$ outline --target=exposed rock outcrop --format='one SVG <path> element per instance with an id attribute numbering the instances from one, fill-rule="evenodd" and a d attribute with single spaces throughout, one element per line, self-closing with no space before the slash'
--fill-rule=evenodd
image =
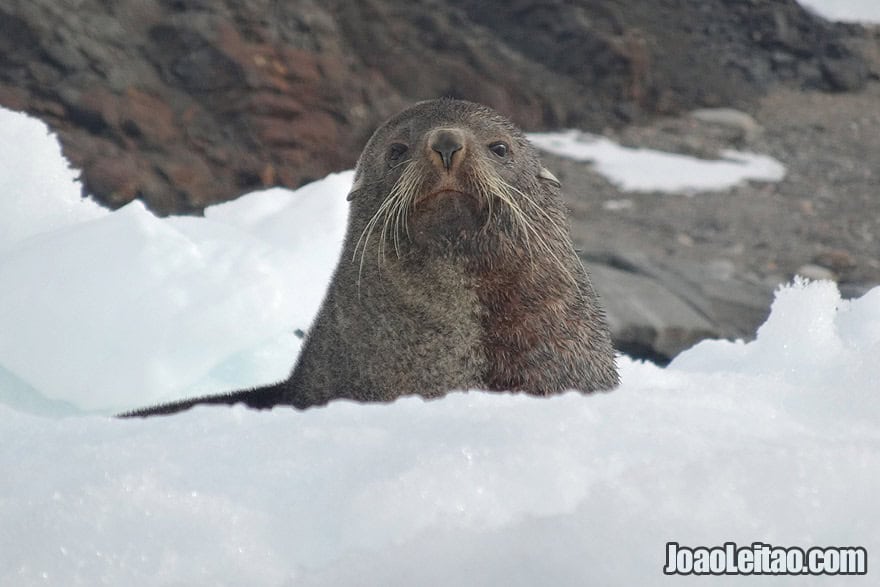
<path id="1" fill-rule="evenodd" d="M 571 126 L 596 128 L 704 105 L 746 106 L 768 86 L 780 82 L 834 89 L 858 88 L 870 73 L 862 57 L 847 48 L 854 31 L 810 16 L 793 0 L 761 2 L 747 0 L 595 1 L 396 2 L 392 0 L 345 1 L 203 0 L 117 1 L 6 0 L 0 8 L 0 105 L 25 110 L 42 118 L 60 133 L 67 156 L 83 171 L 86 189 L 103 203 L 116 208 L 138 197 L 158 214 L 198 212 L 208 205 L 266 185 L 296 186 L 352 164 L 368 135 L 384 118 L 415 100 L 447 95 L 484 102 L 509 115 L 526 129 Z"/>

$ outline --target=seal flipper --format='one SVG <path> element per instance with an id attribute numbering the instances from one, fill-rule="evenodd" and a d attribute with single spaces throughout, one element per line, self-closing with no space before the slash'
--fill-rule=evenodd
<path id="1" fill-rule="evenodd" d="M 228 393 L 189 399 L 137 409 L 119 414 L 115 417 L 123 418 L 144 417 L 168 415 L 187 410 L 197 405 L 232 405 L 243 402 L 247 407 L 255 409 L 270 409 L 277 405 L 290 404 L 284 398 L 287 380 L 273 385 Z"/>

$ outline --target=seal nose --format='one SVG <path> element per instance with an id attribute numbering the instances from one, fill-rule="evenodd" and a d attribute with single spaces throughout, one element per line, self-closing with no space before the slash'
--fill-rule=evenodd
<path id="1" fill-rule="evenodd" d="M 432 150 L 440 155 L 444 167 L 447 171 L 451 169 L 455 153 L 463 149 L 464 142 L 464 138 L 459 131 L 452 129 L 441 129 L 434 132 L 430 138 L 429 145 Z"/>

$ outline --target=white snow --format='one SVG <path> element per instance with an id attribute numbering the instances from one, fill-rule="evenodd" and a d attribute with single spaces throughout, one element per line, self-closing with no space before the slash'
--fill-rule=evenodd
<path id="1" fill-rule="evenodd" d="M 841 302 L 832 283 L 818 283 L 781 290 L 770 318 L 754 343 L 704 342 L 665 369 L 621 359 L 623 385 L 613 393 L 584 396 L 574 393 L 550 399 L 476 392 L 456 393 L 436 402 L 407 397 L 390 405 L 359 405 L 344 401 L 304 412 L 283 408 L 269 413 L 205 406 L 173 417 L 124 421 L 94 416 L 42 419 L 0 406 L 0 521 L 0 585 L 175 584 L 248 585 L 535 585 L 647 585 L 676 583 L 661 574 L 665 541 L 694 545 L 762 541 L 777 545 L 859 545 L 880 553 L 880 437 L 876 383 L 879 377 L 880 288 L 855 302 Z M 772 584 L 800 585 L 821 583 L 801 577 Z"/>
<path id="2" fill-rule="evenodd" d="M 614 393 L 536 398 L 522 395 L 458 392 L 430 403 L 412 396 L 387 405 L 340 402 L 302 412 L 282 407 L 269 412 L 205 406 L 170 417 L 126 421 L 80 412 L 152 403 L 155 385 L 174 395 L 193 385 L 256 384 L 290 364 L 297 346 L 263 324 L 273 312 L 292 328 L 303 327 L 315 310 L 336 257 L 349 175 L 334 176 L 293 193 L 275 190 L 210 209 L 204 218 L 155 219 L 138 205 L 61 224 L 36 219 L 0 258 L 0 585 L 664 585 L 683 581 L 662 575 L 667 540 L 691 546 L 762 542 L 785 546 L 858 545 L 880 554 L 880 397 L 880 287 L 853 302 L 840 300 L 835 284 L 798 282 L 779 291 L 770 317 L 753 342 L 706 341 L 683 353 L 666 369 L 620 357 L 622 384 Z M 838 578 L 718 577 L 711 584 L 830 585 Z M 25 201 L 48 208 L 56 202 L 35 190 Z M 846 579 L 846 584 L 873 585 L 872 562 L 867 577 Z"/>
<path id="3" fill-rule="evenodd" d="M 92 201 L 80 197 L 81 188 L 77 179 L 79 172 L 70 168 L 63 156 L 57 139 L 50 134 L 45 124 L 24 114 L 0 108 L 0 208 L 0 254 L 14 243 L 43 232 L 60 229 L 82 221 L 107 215 L 107 211 Z"/>
<path id="4" fill-rule="evenodd" d="M 649 149 L 624 147 L 607 138 L 574 130 L 554 133 L 533 133 L 528 135 L 531 142 L 545 151 L 575 160 L 592 162 L 596 171 L 622 190 L 636 192 L 673 192 L 718 191 L 728 189 L 747 180 L 773 182 L 782 180 L 787 172 L 780 162 L 769 156 L 734 150 L 723 150 L 721 160 L 710 160 Z"/>
<path id="5" fill-rule="evenodd" d="M 45 400 L 61 400 L 84 410 L 111 412 L 141 404 L 268 383 L 287 377 L 300 344 L 293 330 L 307 328 L 318 307 L 338 256 L 347 214 L 345 197 L 352 180 L 352 172 L 337 174 L 293 192 L 278 188 L 250 194 L 236 201 L 208 209 L 204 218 L 157 218 L 136 201 L 112 214 L 79 197 L 79 188 L 43 124 L 0 109 L 0 151 L 16 154 L 15 165 L 0 166 L 0 186 L 14 186 L 12 204 L 5 203 L 0 225 L 7 246 L 0 250 L 0 371 L 11 384 L 0 396 L 22 407 L 30 401 L 22 388 L 38 389 Z M 34 161 L 45 160 L 49 179 L 42 180 Z M 58 208 L 72 211 L 69 216 L 50 212 Z"/>
<path id="6" fill-rule="evenodd" d="M 876 0 L 797 0 L 801 5 L 829 20 L 869 23 L 880 23 L 880 2 Z"/>

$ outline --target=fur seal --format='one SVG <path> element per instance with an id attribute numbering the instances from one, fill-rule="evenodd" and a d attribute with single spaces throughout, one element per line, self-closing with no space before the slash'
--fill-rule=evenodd
<path id="1" fill-rule="evenodd" d="M 388 401 L 409 393 L 435 398 L 455 389 L 510 390 L 545 396 L 571 389 L 587 392 L 611 389 L 618 383 L 613 347 L 602 309 L 571 241 L 558 180 L 541 165 L 536 149 L 510 121 L 486 106 L 453 99 L 423 101 L 391 118 L 371 136 L 358 161 L 350 199 L 349 223 L 341 257 L 315 322 L 307 335 L 297 364 L 287 380 L 267 387 L 146 408 L 124 415 L 143 416 L 172 413 L 203 403 L 243 403 L 259 409 L 281 404 L 304 408 L 343 398 L 365 401 Z"/>

